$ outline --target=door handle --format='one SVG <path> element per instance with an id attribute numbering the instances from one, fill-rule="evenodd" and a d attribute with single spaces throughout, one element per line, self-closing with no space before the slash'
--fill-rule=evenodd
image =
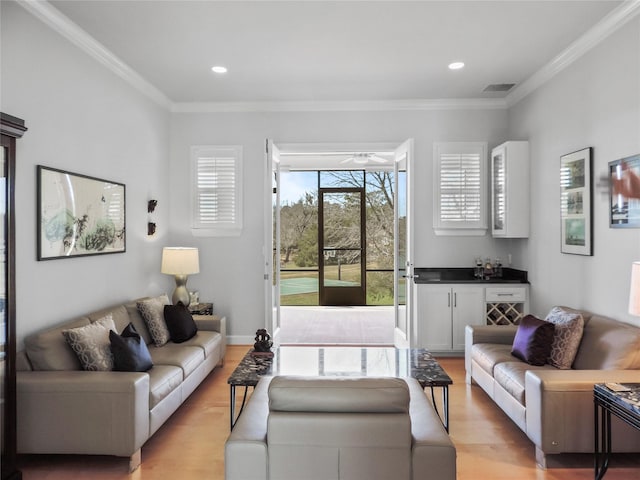
<path id="1" fill-rule="evenodd" d="M 448 296 L 448 305 L 446 306 L 451 307 L 451 294 L 449 291 Z"/>
<path id="2" fill-rule="evenodd" d="M 454 308 L 458 307 L 457 306 L 457 292 L 454 292 Z"/>

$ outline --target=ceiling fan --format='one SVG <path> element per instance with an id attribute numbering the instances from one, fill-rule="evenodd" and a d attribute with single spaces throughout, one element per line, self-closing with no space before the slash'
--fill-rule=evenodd
<path id="1" fill-rule="evenodd" d="M 341 164 L 343 164 L 351 162 L 357 164 L 361 164 L 361 165 L 370 163 L 374 162 L 382 164 L 384 163 L 388 163 L 388 160 L 379 156 L 378 156 L 373 153 L 354 153 L 352 156 L 340 161 Z"/>

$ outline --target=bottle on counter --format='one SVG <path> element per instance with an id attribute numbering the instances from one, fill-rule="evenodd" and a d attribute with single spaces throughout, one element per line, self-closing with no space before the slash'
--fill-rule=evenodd
<path id="1" fill-rule="evenodd" d="M 502 265 L 501 260 L 500 258 L 496 258 L 495 263 L 494 273 L 495 277 L 500 278 L 502 278 L 503 273 L 502 270 Z"/>
<path id="2" fill-rule="evenodd" d="M 487 258 L 484 265 L 484 277 L 486 280 L 490 279 L 493 275 L 494 274 L 494 270 L 493 265 L 490 258 Z"/>
<path id="3" fill-rule="evenodd" d="M 481 257 L 476 257 L 475 261 L 474 278 L 478 279 L 482 279 L 483 277 L 483 263 Z"/>

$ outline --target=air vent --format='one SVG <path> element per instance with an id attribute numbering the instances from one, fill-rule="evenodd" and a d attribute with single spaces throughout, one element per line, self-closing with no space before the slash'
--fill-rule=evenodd
<path id="1" fill-rule="evenodd" d="M 484 92 L 506 92 L 508 91 L 516 85 L 513 83 L 502 83 L 500 84 L 491 84 L 487 86 L 484 90 Z"/>

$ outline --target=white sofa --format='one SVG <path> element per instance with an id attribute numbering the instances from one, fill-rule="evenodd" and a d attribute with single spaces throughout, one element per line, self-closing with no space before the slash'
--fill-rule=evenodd
<path id="1" fill-rule="evenodd" d="M 456 479 L 456 450 L 433 407 L 416 380 L 393 378 L 265 377 L 260 380 L 225 445 L 225 480 L 387 480 L 391 479 L 452 480 Z"/>
<path id="2" fill-rule="evenodd" d="M 194 337 L 183 343 L 170 342 L 160 348 L 155 346 L 134 301 L 95 311 L 25 338 L 25 350 L 17 353 L 17 452 L 23 454 L 92 454 L 130 457 L 130 470 L 135 469 L 141 463 L 141 447 L 186 399 L 215 367 L 223 362 L 226 347 L 226 330 L 224 318 L 214 317 L 204 320 L 195 319 L 198 331 Z M 154 365 L 148 372 L 83 371 L 75 354 L 63 337 L 62 330 L 83 326 L 102 318 L 110 313 L 119 333 L 130 321 L 147 344 Z"/>
<path id="3" fill-rule="evenodd" d="M 532 366 L 511 355 L 512 344 L 517 330 L 517 326 L 466 326 L 465 353 L 466 382 L 478 384 L 534 443 L 537 463 L 546 469 L 547 455 L 574 452 L 594 452 L 594 411 L 593 388 L 596 383 L 615 382 L 640 383 L 640 328 L 585 311 L 559 307 L 567 311 L 580 313 L 584 320 L 584 332 L 571 370 L 558 369 L 550 365 Z M 640 452 L 640 432 L 614 418 L 613 424 L 614 452 Z"/>

